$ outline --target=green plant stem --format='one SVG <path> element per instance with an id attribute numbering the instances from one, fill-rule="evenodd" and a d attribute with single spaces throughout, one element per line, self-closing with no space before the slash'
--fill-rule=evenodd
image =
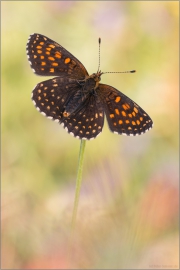
<path id="1" fill-rule="evenodd" d="M 84 152 L 85 148 L 86 140 L 81 140 L 79 155 L 78 166 L 77 176 L 76 181 L 76 187 L 74 203 L 72 219 L 72 221 L 71 225 L 72 229 L 74 229 L 76 220 L 78 207 L 80 192 L 82 180 L 82 172 L 83 168 Z"/>

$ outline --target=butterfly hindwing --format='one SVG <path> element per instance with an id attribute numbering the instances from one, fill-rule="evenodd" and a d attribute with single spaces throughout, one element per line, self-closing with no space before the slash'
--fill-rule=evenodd
<path id="1" fill-rule="evenodd" d="M 37 84 L 32 93 L 32 99 L 38 111 L 39 111 L 45 116 L 63 125 L 66 130 L 72 135 L 78 138 L 82 139 L 88 139 L 95 138 L 102 130 L 104 122 L 104 112 L 99 98 L 89 93 L 85 100 L 80 103 L 73 113 L 66 117 L 64 116 L 64 112 L 70 102 L 71 102 L 78 92 L 82 93 L 80 87 L 75 79 L 57 77 Z"/>
<path id="2" fill-rule="evenodd" d="M 133 101 L 122 93 L 116 89 L 108 85 L 103 84 L 99 84 L 98 95 L 99 93 L 100 98 L 103 103 L 104 110 L 106 115 L 109 127 L 112 132 L 119 134 L 135 136 L 144 133 L 148 130 L 152 128 L 153 123 L 151 119 L 147 113 L 138 105 Z"/>
<path id="3" fill-rule="evenodd" d="M 77 110 L 68 117 L 62 119 L 65 128 L 69 133 L 77 138 L 82 139 L 93 139 L 99 135 L 102 131 L 104 123 L 104 111 L 102 106 L 98 97 L 94 97 L 96 96 L 90 94 L 82 103 Z"/>

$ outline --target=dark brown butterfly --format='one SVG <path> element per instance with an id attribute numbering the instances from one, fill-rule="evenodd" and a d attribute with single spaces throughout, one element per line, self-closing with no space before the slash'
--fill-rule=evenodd
<path id="1" fill-rule="evenodd" d="M 32 93 L 32 99 L 38 111 L 48 118 L 60 123 L 73 136 L 80 139 L 92 139 L 101 133 L 104 123 L 104 114 L 106 114 L 107 120 L 110 129 L 113 133 L 133 136 L 142 134 L 152 128 L 153 122 L 146 112 L 132 100 L 116 89 L 111 86 L 99 83 L 103 72 L 99 71 L 90 75 L 80 61 L 59 44 L 45 36 L 38 34 L 31 34 L 28 40 L 27 47 L 27 56 L 32 69 L 37 75 L 48 76 L 55 76 L 54 78 L 39 83 L 35 87 Z"/>

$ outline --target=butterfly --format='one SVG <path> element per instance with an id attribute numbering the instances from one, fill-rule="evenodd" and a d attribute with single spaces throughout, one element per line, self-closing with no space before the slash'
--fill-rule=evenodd
<path id="1" fill-rule="evenodd" d="M 113 87 L 105 84 L 100 83 L 102 72 L 98 70 L 95 74 L 89 75 L 86 69 L 80 61 L 58 43 L 43 35 L 35 33 L 30 36 L 27 43 L 27 54 L 30 65 L 35 74 L 45 76 L 54 76 L 54 78 L 38 83 L 32 91 L 32 101 L 39 112 L 48 118 L 60 123 L 68 133 L 79 139 L 94 139 L 101 133 L 103 128 L 105 115 L 110 129 L 113 133 L 133 136 L 140 135 L 146 132 L 152 128 L 153 122 L 147 113 L 131 99 Z"/>

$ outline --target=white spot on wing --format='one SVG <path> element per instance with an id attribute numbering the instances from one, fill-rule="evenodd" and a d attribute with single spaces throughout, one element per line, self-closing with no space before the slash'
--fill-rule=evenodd
<path id="1" fill-rule="evenodd" d="M 95 138 L 99 136 L 102 132 L 100 132 Z"/>

